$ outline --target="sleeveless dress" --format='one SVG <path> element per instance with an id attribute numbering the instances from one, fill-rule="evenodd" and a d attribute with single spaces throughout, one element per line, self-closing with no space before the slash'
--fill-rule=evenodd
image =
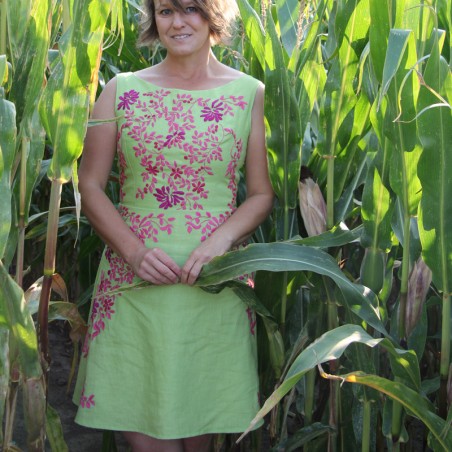
<path id="1" fill-rule="evenodd" d="M 135 431 L 163 439 L 183 438 L 210 433 L 231 433 L 244 431 L 259 409 L 255 320 L 255 314 L 228 288 L 216 295 L 197 287 L 182 285 L 136 287 L 139 280 L 120 256 L 106 246 L 98 271 L 73 401 L 79 405 L 75 422 L 90 427 L 120 431 Z M 235 211 L 240 168 L 244 163 L 251 123 L 251 114 L 258 83 L 254 78 L 244 75 L 222 86 L 206 90 L 183 90 L 158 87 L 130 73 L 117 75 L 116 111 L 118 118 L 118 158 L 120 169 L 120 215 L 147 247 L 160 247 L 181 267 L 193 250 Z"/>

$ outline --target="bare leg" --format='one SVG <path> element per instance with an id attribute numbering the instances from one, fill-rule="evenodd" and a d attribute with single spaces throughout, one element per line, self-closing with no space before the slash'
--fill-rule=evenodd
<path id="1" fill-rule="evenodd" d="M 207 435 L 202 435 L 183 439 L 183 448 L 184 452 L 209 452 L 213 436 L 212 434 L 205 434 Z"/>
<path id="2" fill-rule="evenodd" d="M 132 452 L 184 452 L 183 442 L 179 439 L 171 440 L 160 440 L 144 434 L 135 432 L 122 432 L 124 436 L 132 448 Z"/>

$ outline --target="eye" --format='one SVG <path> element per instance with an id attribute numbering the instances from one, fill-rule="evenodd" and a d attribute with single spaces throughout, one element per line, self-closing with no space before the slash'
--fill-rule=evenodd
<path id="1" fill-rule="evenodd" d="M 159 15 L 163 16 L 167 16 L 171 14 L 172 10 L 168 8 L 164 8 L 159 11 Z"/>
<path id="2" fill-rule="evenodd" d="M 194 6 L 190 6 L 185 8 L 185 13 L 188 14 L 194 14 L 198 12 L 198 8 Z"/>

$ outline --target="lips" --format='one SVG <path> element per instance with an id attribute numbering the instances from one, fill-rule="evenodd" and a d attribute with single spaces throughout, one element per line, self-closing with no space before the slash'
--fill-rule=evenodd
<path id="1" fill-rule="evenodd" d="M 191 36 L 188 34 L 184 34 L 182 35 L 177 35 L 173 36 L 173 39 L 179 40 L 188 38 L 189 37 Z"/>

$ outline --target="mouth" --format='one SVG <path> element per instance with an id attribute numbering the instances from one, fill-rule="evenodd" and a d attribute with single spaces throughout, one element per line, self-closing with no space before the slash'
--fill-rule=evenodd
<path id="1" fill-rule="evenodd" d="M 192 35 L 186 34 L 182 34 L 180 35 L 175 35 L 174 34 L 173 39 L 180 40 L 186 39 L 190 37 Z"/>

